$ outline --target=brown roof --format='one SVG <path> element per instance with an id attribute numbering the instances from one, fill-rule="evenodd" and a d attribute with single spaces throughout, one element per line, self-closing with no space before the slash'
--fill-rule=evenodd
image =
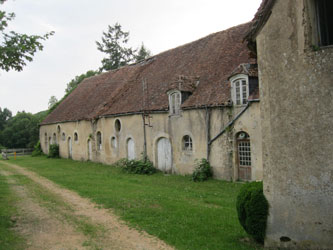
<path id="1" fill-rule="evenodd" d="M 251 27 L 247 33 L 245 37 L 246 40 L 250 42 L 252 42 L 254 41 L 256 36 L 261 29 L 264 25 L 268 19 L 271 13 L 271 11 L 275 3 L 275 0 L 262 0 L 262 2 L 255 15 L 251 23 L 252 23 Z"/>
<path id="2" fill-rule="evenodd" d="M 229 77 L 229 79 L 233 76 L 239 74 L 245 74 L 251 77 L 258 77 L 258 66 L 257 64 L 243 63 L 236 68 L 234 70 Z"/>
<path id="3" fill-rule="evenodd" d="M 139 63 L 130 65 L 85 79 L 42 123 L 43 124 L 92 119 L 102 116 L 140 112 L 143 110 L 158 111 L 168 110 L 168 97 L 166 92 L 183 82 L 182 89 L 193 93 L 182 105 L 182 109 L 210 106 L 221 106 L 230 104 L 230 86 L 228 78 L 235 68 L 242 63 L 257 63 L 249 57 L 249 51 L 243 39 L 251 24 L 247 23 L 219 32 L 215 33 L 201 39 L 167 51 Z"/>

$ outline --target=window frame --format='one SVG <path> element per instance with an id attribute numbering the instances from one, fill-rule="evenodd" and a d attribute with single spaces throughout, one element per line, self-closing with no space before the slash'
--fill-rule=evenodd
<path id="1" fill-rule="evenodd" d="M 97 151 L 101 151 L 103 147 L 102 146 L 102 135 L 101 131 L 97 131 L 96 136 L 96 141 Z"/>
<path id="2" fill-rule="evenodd" d="M 333 46 L 333 39 L 331 42 L 329 36 L 332 35 L 333 31 L 333 27 L 329 26 L 328 18 L 328 13 L 329 11 L 325 5 L 327 0 L 315 0 L 313 1 L 314 5 L 315 19 L 315 24 L 316 28 L 315 30 L 316 34 L 315 34 L 317 42 L 319 47 L 322 47 Z M 326 26 L 326 31 L 323 31 L 323 27 L 324 29 Z"/>
<path id="3" fill-rule="evenodd" d="M 247 104 L 248 103 L 249 93 L 249 79 L 248 75 L 242 74 L 238 74 L 230 78 L 231 86 L 231 90 L 232 100 L 235 106 L 242 106 Z M 236 87 L 237 82 L 240 86 L 239 87 L 239 104 L 237 101 L 237 85 Z M 245 97 L 244 99 L 243 85 L 243 81 L 245 81 L 245 88 L 246 86 L 245 93 Z M 245 103 L 244 101 L 245 99 Z"/>
<path id="4" fill-rule="evenodd" d="M 182 137 L 182 149 L 184 152 L 191 153 L 193 152 L 193 140 L 191 135 L 187 134 Z M 187 146 L 185 145 L 188 144 Z"/>
<path id="5" fill-rule="evenodd" d="M 169 106 L 169 114 L 172 115 L 180 115 L 181 109 L 182 100 L 182 96 L 181 91 L 177 90 L 173 90 L 168 92 Z M 178 99 L 178 103 L 177 104 L 177 99 Z M 177 97 L 178 95 L 178 98 Z"/>

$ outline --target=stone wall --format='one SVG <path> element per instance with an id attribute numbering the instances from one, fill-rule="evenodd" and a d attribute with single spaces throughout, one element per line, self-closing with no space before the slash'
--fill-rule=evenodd
<path id="1" fill-rule="evenodd" d="M 269 202 L 270 206 L 266 243 L 267 247 L 280 247 L 312 249 L 332 249 L 333 229 L 333 124 L 333 47 L 318 48 L 314 39 L 315 30 L 312 16 L 313 10 L 313 1 L 301 0 L 277 0 L 273 8 L 271 16 L 257 37 L 257 42 L 260 88 L 263 143 L 264 192 Z"/>

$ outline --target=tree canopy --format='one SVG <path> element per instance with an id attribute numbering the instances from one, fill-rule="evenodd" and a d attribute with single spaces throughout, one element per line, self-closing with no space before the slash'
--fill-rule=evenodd
<path id="1" fill-rule="evenodd" d="M 5 32 L 9 22 L 15 18 L 15 14 L 0 10 L 0 36 L 1 40 L 0 47 L 0 69 L 7 71 L 12 70 L 21 71 L 26 64 L 27 61 L 32 61 L 34 56 L 37 51 L 43 50 L 43 46 L 42 41 L 47 39 L 55 33 L 52 31 L 41 36 L 35 35 L 20 34 L 14 31 Z M 6 1 L 4 0 L 0 0 L 0 6 Z"/>
<path id="2" fill-rule="evenodd" d="M 143 43 L 142 42 L 140 49 L 139 49 L 137 54 L 135 56 L 135 61 L 138 62 L 143 60 L 146 59 L 151 56 L 151 54 L 150 50 L 145 47 Z"/>
<path id="3" fill-rule="evenodd" d="M 0 145 L 4 146 L 8 148 L 31 148 L 37 143 L 39 135 L 39 129 L 38 125 L 40 121 L 38 116 L 24 112 L 17 112 L 16 116 L 12 117 L 5 122 L 4 127 L 0 132 Z"/>

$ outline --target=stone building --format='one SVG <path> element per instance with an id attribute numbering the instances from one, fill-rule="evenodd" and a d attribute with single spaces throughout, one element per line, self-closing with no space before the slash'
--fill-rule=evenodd
<path id="1" fill-rule="evenodd" d="M 333 0 L 264 0 L 253 21 L 252 27 L 247 35 L 249 46 L 258 57 L 261 105 L 261 120 L 263 143 L 264 192 L 269 202 L 270 207 L 267 234 L 265 245 L 269 247 L 275 247 L 305 249 L 333 249 L 333 115 Z"/>
<path id="2" fill-rule="evenodd" d="M 84 161 L 88 160 L 111 164 L 122 158 L 137 159 L 146 154 L 156 167 L 162 171 L 180 174 L 192 173 L 196 159 L 206 158 L 210 161 L 216 178 L 228 180 L 262 180 L 262 154 L 258 82 L 256 60 L 250 58 L 248 46 L 242 41 L 251 24 L 247 23 L 213 34 L 201 39 L 154 56 L 146 60 L 98 75 L 84 80 L 40 125 L 40 140 L 44 153 L 48 153 L 49 144 L 59 143 L 61 157 Z"/>

